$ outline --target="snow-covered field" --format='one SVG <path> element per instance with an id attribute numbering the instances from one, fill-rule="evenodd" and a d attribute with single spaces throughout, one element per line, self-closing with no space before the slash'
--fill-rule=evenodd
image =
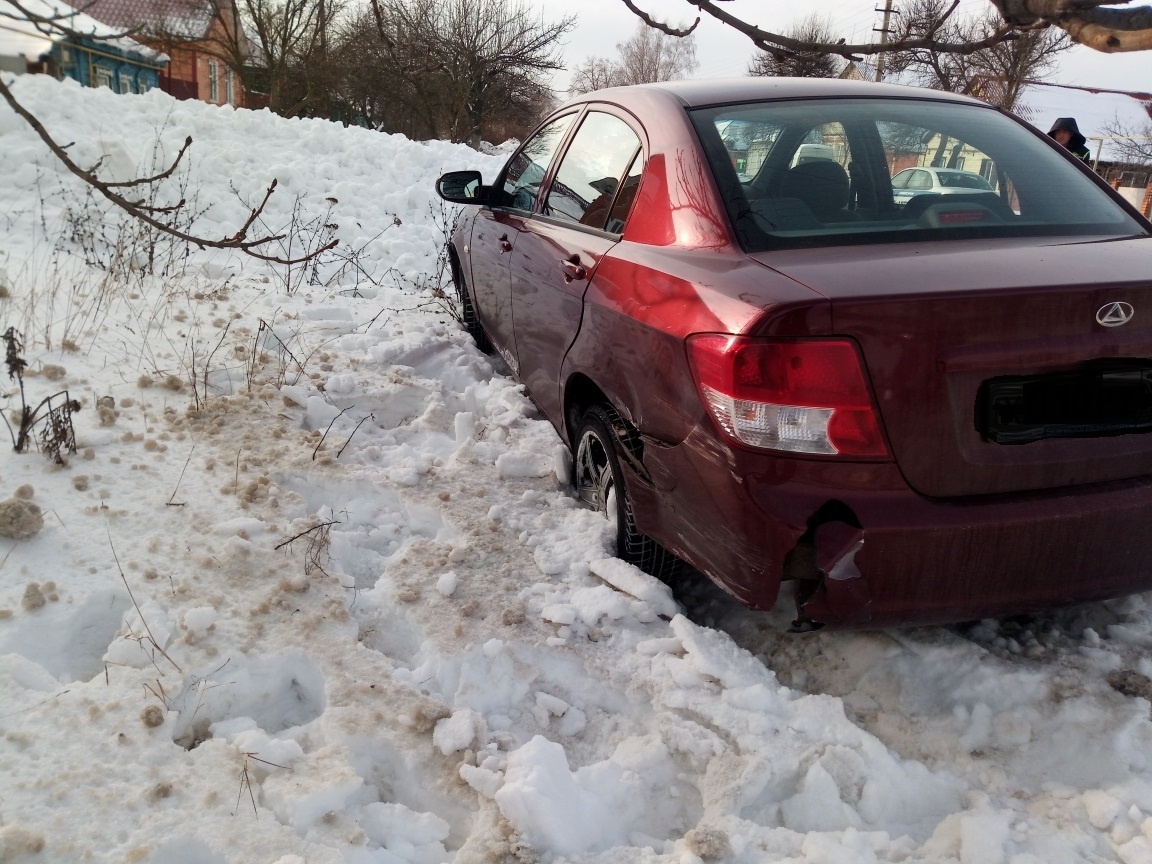
<path id="1" fill-rule="evenodd" d="M 84 195 L 16 115 L 0 109 L 0 322 L 23 334 L 28 403 L 65 388 L 83 407 L 74 419 L 78 452 L 61 467 L 37 452 L 2 457 L 0 531 L 11 535 L 38 505 L 44 525 L 26 539 L 0 539 L 0 862 L 467 864 L 726 862 L 1041 864 L 1152 861 L 1152 595 L 1070 610 L 1041 619 L 893 632 L 784 635 L 789 609 L 753 616 L 697 580 L 669 589 L 607 555 L 605 524 L 567 493 L 565 450 L 506 371 L 476 350 L 434 291 L 442 230 L 431 182 L 443 170 L 478 166 L 491 178 L 500 160 L 453 146 L 148 96 L 120 96 L 24 76 L 13 87 L 78 161 L 120 179 L 154 170 L 193 136 L 189 163 L 167 183 L 164 201 L 187 197 L 202 235 L 232 235 L 273 177 L 280 183 L 264 217 L 269 231 L 291 226 L 294 252 L 335 236 L 343 243 L 313 272 L 158 245 L 151 276 L 139 230 Z M 20 403 L 16 382 L 5 378 L 7 414 Z"/>

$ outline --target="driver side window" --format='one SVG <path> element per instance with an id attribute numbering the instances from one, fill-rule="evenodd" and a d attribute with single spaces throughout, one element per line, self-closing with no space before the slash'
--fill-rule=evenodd
<path id="1" fill-rule="evenodd" d="M 507 166 L 501 187 L 502 194 L 500 203 L 504 206 L 529 212 L 533 209 L 537 195 L 552 159 L 577 114 L 572 113 L 556 119 L 542 129 L 522 147 Z"/>

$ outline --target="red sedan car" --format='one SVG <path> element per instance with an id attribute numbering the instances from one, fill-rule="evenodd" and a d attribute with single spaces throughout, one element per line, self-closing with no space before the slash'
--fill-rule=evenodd
<path id="1" fill-rule="evenodd" d="M 1152 589 L 1152 225 L 1083 165 L 1035 129 L 984 103 L 935 91 L 827 80 L 749 79 L 656 84 L 599 91 L 570 102 L 547 119 L 488 185 L 477 172 L 452 172 L 437 181 L 442 198 L 468 205 L 450 242 L 451 263 L 466 326 L 482 348 L 498 351 L 573 451 L 576 492 L 616 521 L 618 555 L 660 575 L 686 561 L 752 608 L 772 608 L 783 580 L 796 580 L 797 629 L 972 620 Z M 915 165 L 955 169 L 982 175 L 994 193 L 923 195 L 898 202 L 890 178 Z"/>

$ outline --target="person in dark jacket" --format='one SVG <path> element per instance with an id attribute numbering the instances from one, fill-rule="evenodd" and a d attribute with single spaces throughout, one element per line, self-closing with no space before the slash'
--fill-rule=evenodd
<path id="1" fill-rule="evenodd" d="M 1076 120 L 1070 116 L 1057 119 L 1048 133 L 1050 137 L 1070 151 L 1074 155 L 1086 163 L 1090 161 L 1090 153 L 1086 146 L 1086 138 L 1079 130 Z"/>

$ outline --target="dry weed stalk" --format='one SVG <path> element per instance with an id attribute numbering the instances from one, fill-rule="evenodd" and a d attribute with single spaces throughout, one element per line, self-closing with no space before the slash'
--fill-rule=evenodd
<path id="1" fill-rule="evenodd" d="M 318 442 L 312 454 L 312 460 L 315 461 L 319 450 L 323 444 L 336 421 L 353 406 L 350 406 L 343 409 L 334 417 L 333 417 L 325 431 Z"/>
<path id="2" fill-rule="evenodd" d="M 288 369 L 294 364 L 297 371 L 292 383 L 298 381 L 305 373 L 304 365 L 300 362 L 286 343 L 277 334 L 271 324 L 260 318 L 252 349 L 249 353 L 246 375 L 249 390 L 251 390 L 255 379 L 258 364 L 266 359 L 267 355 L 261 349 L 261 344 L 270 338 L 276 342 L 277 371 L 274 380 L 275 385 L 278 389 L 287 382 Z"/>
<path id="3" fill-rule="evenodd" d="M 360 420 L 354 428 L 342 447 L 337 451 L 336 458 L 339 458 L 350 443 L 355 434 L 363 423 L 370 419 L 375 420 L 374 413 L 371 413 Z"/>
<path id="4" fill-rule="evenodd" d="M 37 426 L 42 426 L 38 436 L 39 449 L 51 456 L 57 464 L 64 464 L 63 452 L 76 453 L 75 434 L 71 415 L 81 409 L 79 402 L 70 398 L 67 390 L 60 391 L 41 400 L 35 408 L 30 408 L 25 400 L 24 373 L 28 363 L 21 355 L 24 349 L 21 334 L 10 326 L 2 336 L 6 349 L 5 363 L 10 380 L 18 381 L 20 404 L 17 414 L 17 429 L 14 430 L 6 413 L 2 415 L 9 430 L 15 453 L 24 452 Z"/>
<path id="5" fill-rule="evenodd" d="M 200 440 L 204 433 L 201 433 L 193 443 L 183 467 L 182 468 L 175 487 L 172 494 L 166 504 L 166 506 L 185 506 L 186 502 L 175 502 L 175 497 L 182 482 L 183 477 L 187 469 L 191 459 Z"/>
<path id="6" fill-rule="evenodd" d="M 251 779 L 249 772 L 249 761 L 255 761 L 271 767 L 285 769 L 286 766 L 279 765 L 259 758 L 255 752 L 242 752 L 243 762 L 240 774 L 240 785 L 236 803 L 232 815 L 236 816 L 243 793 L 247 788 L 255 817 L 259 818 L 253 791 Z"/>
<path id="7" fill-rule="evenodd" d="M 120 564 L 109 529 L 106 525 L 109 543 L 120 577 L 127 591 L 131 601 L 144 627 L 146 635 L 138 635 L 131 632 L 131 638 L 135 640 L 148 655 L 150 660 L 160 673 L 160 670 L 155 658 L 157 652 L 172 665 L 177 671 L 182 673 L 182 669 L 167 653 L 155 638 L 141 609 L 135 598 L 127 579 Z M 154 650 L 149 654 L 144 646 L 147 641 Z"/>
<path id="8" fill-rule="evenodd" d="M 230 329 L 232 322 L 228 320 L 215 346 L 204 361 L 202 373 L 198 374 L 196 366 L 195 339 L 190 340 L 191 362 L 191 373 L 190 378 L 193 394 L 194 405 L 197 411 L 206 406 L 209 398 L 209 374 L 213 358 L 223 343 Z"/>
<path id="9" fill-rule="evenodd" d="M 144 683 L 144 689 L 158 699 L 168 712 L 174 710 L 173 702 L 166 692 L 161 681 L 157 677 L 154 688 L 150 683 Z"/>
<path id="10" fill-rule="evenodd" d="M 330 529 L 332 525 L 341 524 L 339 520 L 331 520 L 314 525 L 283 541 L 275 546 L 274 550 L 290 547 L 295 541 L 308 537 L 308 544 L 305 551 L 304 570 L 305 575 L 310 575 L 317 570 L 327 576 L 329 575 L 323 566 L 321 558 L 326 562 L 329 556 L 328 551 L 330 543 Z"/>

